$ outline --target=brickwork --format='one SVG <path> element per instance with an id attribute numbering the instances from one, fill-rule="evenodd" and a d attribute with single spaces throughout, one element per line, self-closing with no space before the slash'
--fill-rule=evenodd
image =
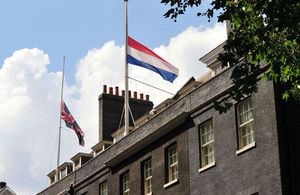
<path id="1" fill-rule="evenodd" d="M 62 193 L 67 194 L 70 184 L 74 183 L 75 194 L 99 194 L 99 184 L 106 180 L 109 194 L 116 195 L 120 194 L 120 175 L 129 170 L 130 176 L 130 194 L 142 194 L 142 173 L 141 164 L 145 159 L 152 158 L 153 184 L 153 194 L 169 195 L 196 195 L 201 194 L 248 195 L 256 193 L 263 194 L 299 194 L 297 186 L 299 179 L 299 162 L 292 154 L 300 151 L 297 143 L 299 136 L 299 118 L 294 115 L 299 113 L 299 102 L 284 104 L 279 97 L 280 93 L 274 84 L 263 80 L 258 83 L 259 93 L 252 94 L 254 120 L 255 142 L 255 147 L 240 154 L 236 154 L 238 149 L 237 138 L 237 123 L 235 106 L 226 113 L 221 115 L 212 108 L 213 100 L 222 96 L 232 85 L 230 79 L 231 69 L 228 69 L 182 98 L 178 100 L 164 111 L 158 114 L 134 131 L 88 162 L 82 167 L 57 183 L 38 194 L 45 195 Z M 215 153 L 216 165 L 200 173 L 199 130 L 199 125 L 212 118 L 215 135 Z M 178 152 L 178 182 L 164 189 L 166 174 L 165 159 L 165 148 L 176 141 Z M 288 137 L 284 129 L 288 128 L 292 130 Z M 283 113 L 283 109 L 290 109 L 288 114 Z M 291 170 L 295 173 L 290 174 Z"/>

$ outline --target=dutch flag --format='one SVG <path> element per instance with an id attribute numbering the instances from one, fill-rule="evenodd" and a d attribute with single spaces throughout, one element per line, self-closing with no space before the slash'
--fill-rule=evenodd
<path id="1" fill-rule="evenodd" d="M 148 48 L 128 36 L 128 54 L 127 52 L 128 59 L 128 63 L 146 68 L 151 70 L 161 75 L 164 79 L 168 81 L 173 82 L 178 75 L 178 69 L 163 59 Z"/>

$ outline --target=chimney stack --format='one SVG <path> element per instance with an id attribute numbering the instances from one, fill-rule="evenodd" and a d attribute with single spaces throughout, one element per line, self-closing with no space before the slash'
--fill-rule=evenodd
<path id="1" fill-rule="evenodd" d="M 149 101 L 149 95 L 146 95 L 146 101 Z"/>
<path id="2" fill-rule="evenodd" d="M 129 89 L 128 94 L 129 98 L 131 98 L 131 91 Z"/>
<path id="3" fill-rule="evenodd" d="M 99 102 L 99 142 L 104 140 L 109 141 L 113 141 L 113 137 L 110 135 L 119 129 L 121 115 L 124 108 L 124 102 L 125 90 L 121 90 L 119 86 L 115 86 L 111 87 L 108 84 L 105 88 L 103 85 L 103 91 L 106 88 L 108 94 L 104 94 L 100 95 L 98 100 Z M 133 98 L 129 98 L 129 103 L 131 107 L 131 111 L 133 116 L 135 120 L 152 110 L 153 106 L 153 102 L 143 100 L 146 95 L 144 94 L 140 94 L 136 91 L 133 90 L 131 95 L 131 91 L 128 91 L 128 95 Z M 130 118 L 130 126 L 133 126 L 133 122 Z"/>

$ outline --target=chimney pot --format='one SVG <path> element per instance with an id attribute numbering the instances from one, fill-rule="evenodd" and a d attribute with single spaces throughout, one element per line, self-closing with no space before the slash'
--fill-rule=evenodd
<path id="1" fill-rule="evenodd" d="M 117 85 L 115 88 L 115 95 L 118 96 L 119 96 L 119 87 Z"/>
<path id="2" fill-rule="evenodd" d="M 129 98 L 131 98 L 131 91 L 129 89 L 128 94 Z"/>
<path id="3" fill-rule="evenodd" d="M 122 95 L 124 98 L 125 94 L 125 90 L 122 90 Z"/>
<path id="4" fill-rule="evenodd" d="M 140 95 L 140 99 L 143 100 L 144 99 L 143 94 L 142 92 Z"/>
<path id="5" fill-rule="evenodd" d="M 137 93 L 138 92 L 134 91 L 134 98 L 137 99 Z"/>
<path id="6" fill-rule="evenodd" d="M 149 99 L 149 95 L 146 95 L 146 100 L 149 101 L 150 97 Z"/>
<path id="7" fill-rule="evenodd" d="M 113 87 L 109 87 L 109 94 L 113 95 Z"/>
<path id="8" fill-rule="evenodd" d="M 103 93 L 107 93 L 107 85 L 103 85 Z"/>

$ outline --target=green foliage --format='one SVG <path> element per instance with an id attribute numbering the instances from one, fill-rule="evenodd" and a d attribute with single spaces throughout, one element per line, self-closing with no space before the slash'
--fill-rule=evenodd
<path id="1" fill-rule="evenodd" d="M 223 99 L 214 102 L 214 107 L 221 113 L 226 112 L 232 105 L 232 100 L 239 101 L 243 98 L 257 91 L 257 83 L 259 79 L 259 75 L 264 74 L 262 78 L 268 81 L 272 81 L 283 84 L 286 89 L 282 95 L 283 99 L 293 98 L 300 102 L 300 72 L 299 53 L 300 6 L 300 2 L 295 0 L 240 0 L 236 1 L 220 0 L 215 0 L 211 2 L 211 7 L 204 13 L 198 13 L 198 16 L 202 15 L 206 16 L 210 19 L 215 13 L 219 13 L 218 18 L 219 22 L 229 21 L 233 26 L 224 47 L 224 53 L 219 55 L 219 59 L 224 67 L 228 65 L 234 67 L 231 78 L 235 85 Z M 184 14 L 188 7 L 201 6 L 201 0 L 162 0 L 161 3 L 168 4 L 172 7 L 164 16 L 169 17 L 176 21 L 177 17 L 181 14 Z M 264 65 L 269 69 L 263 70 Z"/>

